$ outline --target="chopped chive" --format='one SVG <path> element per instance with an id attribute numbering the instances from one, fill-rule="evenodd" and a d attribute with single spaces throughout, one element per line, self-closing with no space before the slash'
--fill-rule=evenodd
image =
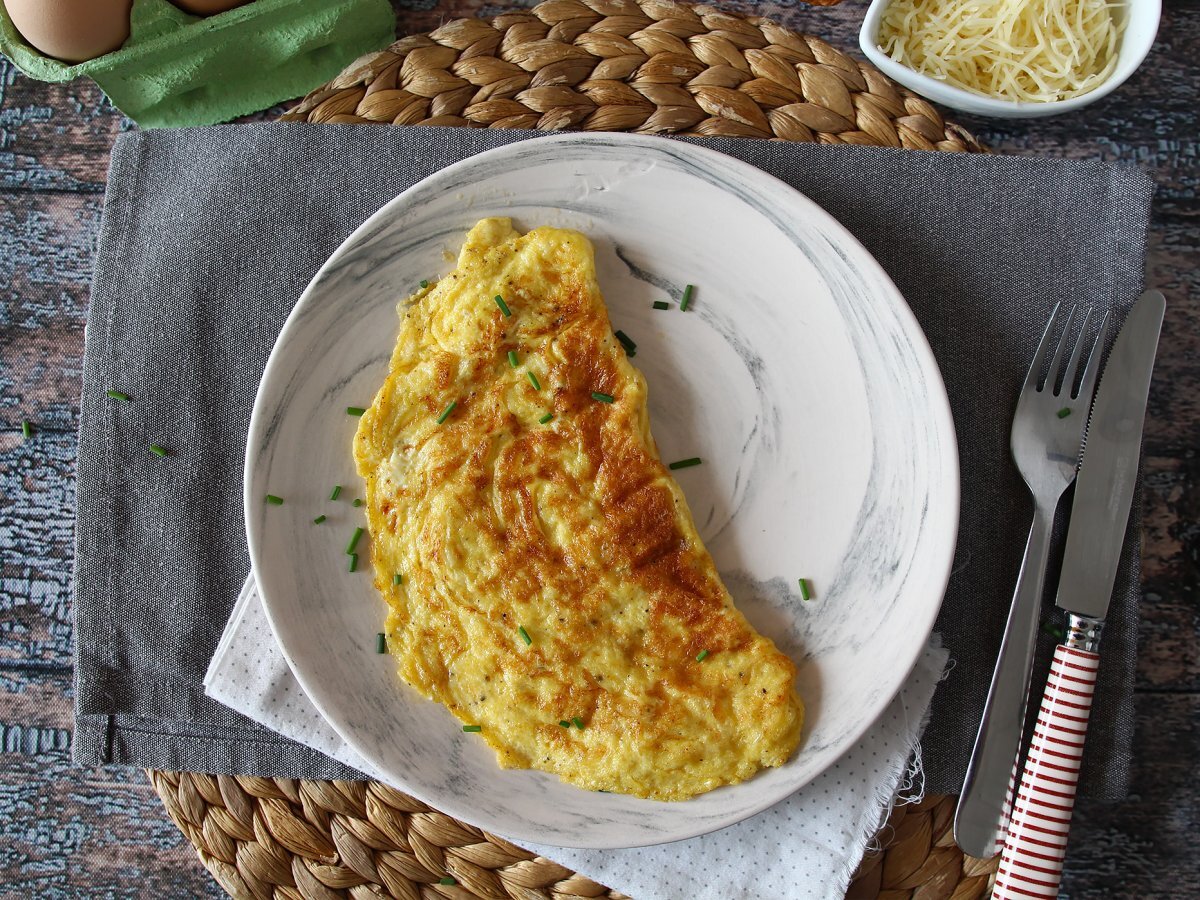
<path id="1" fill-rule="evenodd" d="M 403 578 L 402 574 L 397 572 L 393 577 L 393 585 L 398 586 L 403 584 Z"/>
<path id="2" fill-rule="evenodd" d="M 112 399 L 127 402 L 131 399 L 126 393 L 114 390 L 108 390 L 105 395 Z"/>
<path id="3" fill-rule="evenodd" d="M 363 506 L 363 499 L 357 498 L 352 501 L 352 506 L 356 508 Z"/>
<path id="4" fill-rule="evenodd" d="M 811 591 L 808 579 L 804 578 L 800 578 L 798 581 L 801 597 L 803 601 L 808 601 L 812 599 Z"/>
<path id="5" fill-rule="evenodd" d="M 22 430 L 23 438 L 29 438 L 32 433 L 32 428 L 31 423 L 27 420 L 23 420 L 21 425 Z"/>
<path id="6" fill-rule="evenodd" d="M 348 554 L 354 554 L 355 548 L 365 530 L 361 527 L 357 527 L 353 533 L 352 537 L 345 552 Z"/>
<path id="7" fill-rule="evenodd" d="M 585 725 L 583 721 L 579 716 L 574 716 L 571 720 L 576 727 L 581 730 L 585 729 Z"/>
<path id="8" fill-rule="evenodd" d="M 365 408 L 351 406 L 346 408 L 346 414 L 353 416 L 361 416 L 366 412 Z"/>
<path id="9" fill-rule="evenodd" d="M 554 415 L 551 413 L 547 413 L 537 421 L 541 424 L 546 424 L 554 419 Z"/>
<path id="10" fill-rule="evenodd" d="M 702 463 L 701 458 L 695 457 L 672 462 L 668 466 L 669 469 L 674 470 L 682 469 L 699 465 Z"/>
<path id="11" fill-rule="evenodd" d="M 164 457 L 168 455 L 168 451 L 162 447 L 155 444 L 151 444 L 149 449 L 154 454 L 159 457 Z"/>
<path id="12" fill-rule="evenodd" d="M 593 391 L 590 396 L 595 400 L 606 403 L 614 403 L 614 397 L 604 393 Z"/>
<path id="13" fill-rule="evenodd" d="M 1068 417 L 1071 413 L 1071 408 L 1064 407 L 1057 412 L 1057 417 L 1061 419 Z"/>
<path id="14" fill-rule="evenodd" d="M 479 725 L 465 725 L 461 728 L 463 732 L 472 733 L 478 733 L 482 731 L 482 727 Z"/>
<path id="15" fill-rule="evenodd" d="M 532 644 L 532 640 L 525 628 L 522 626 L 518 626 L 518 632 L 524 643 L 528 646 Z"/>
<path id="16" fill-rule="evenodd" d="M 436 420 L 437 424 L 443 424 L 453 411 L 457 404 L 457 400 L 450 403 Z"/>
<path id="17" fill-rule="evenodd" d="M 420 288 L 424 289 L 429 286 L 428 280 L 422 279 L 419 283 Z"/>
<path id="18" fill-rule="evenodd" d="M 680 307 L 681 311 L 687 311 L 694 290 L 694 286 L 690 284 L 686 285 L 686 286 L 681 299 Z"/>
<path id="19" fill-rule="evenodd" d="M 377 633 L 376 638 L 376 654 L 382 654 L 386 653 L 386 637 L 385 633 Z"/>
<path id="20" fill-rule="evenodd" d="M 516 351 L 510 350 L 507 355 L 508 360 L 512 368 L 517 368 L 519 364 L 519 360 Z"/>
<path id="21" fill-rule="evenodd" d="M 279 497 L 275 495 L 268 494 L 265 496 L 265 500 L 268 504 L 275 505 L 282 505 L 284 502 L 283 498 Z"/>
<path id="22" fill-rule="evenodd" d="M 702 662 L 708 657 L 709 653 L 708 649 L 704 649 L 695 657 L 697 662 Z"/>
<path id="23" fill-rule="evenodd" d="M 335 485 L 332 491 L 329 499 L 332 501 L 336 501 L 338 498 L 342 490 L 342 485 Z"/>
<path id="24" fill-rule="evenodd" d="M 664 301 L 655 301 L 652 305 L 653 309 L 660 310 L 664 310 L 669 309 L 669 304 Z"/>
<path id="25" fill-rule="evenodd" d="M 327 517 L 323 514 L 313 519 L 313 524 L 320 524 L 326 521 Z"/>
<path id="26" fill-rule="evenodd" d="M 439 885 L 453 886 L 458 884 L 455 878 L 451 876 L 445 876 L 439 880 Z"/>
<path id="27" fill-rule="evenodd" d="M 497 295 L 493 298 L 505 317 L 509 317 L 512 315 L 510 310 L 502 296 Z"/>
<path id="28" fill-rule="evenodd" d="M 534 372 L 530 370 L 531 371 L 527 371 L 527 375 L 528 379 L 535 389 L 536 390 L 540 390 L 540 383 L 537 377 Z"/>
<path id="29" fill-rule="evenodd" d="M 558 724 L 564 728 L 570 728 L 571 722 L 567 720 L 560 720 Z"/>
<path id="30" fill-rule="evenodd" d="M 617 330 L 615 336 L 625 349 L 627 355 L 633 355 L 636 350 L 636 345 L 623 331 Z"/>
<path id="31" fill-rule="evenodd" d="M 348 572 L 355 572 L 357 568 L 358 558 L 358 553 L 350 553 L 349 556 Z"/>

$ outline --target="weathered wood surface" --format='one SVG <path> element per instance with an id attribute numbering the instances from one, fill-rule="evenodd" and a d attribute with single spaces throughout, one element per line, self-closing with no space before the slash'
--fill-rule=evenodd
<path id="1" fill-rule="evenodd" d="M 89 82 L 52 86 L 31 81 L 0 59 L 0 884 L 0 896 L 220 896 L 219 891 L 167 817 L 140 771 L 82 772 L 69 766 L 71 647 L 69 611 L 75 434 L 92 244 L 102 204 L 109 148 L 115 136 L 130 126 Z M 1200 285 L 1200 0 L 1167 0 L 1159 39 L 1145 67 L 1118 93 L 1071 117 L 1015 123 L 962 119 L 964 124 L 1000 152 L 1099 159 L 1147 167 L 1158 180 L 1146 277 L 1168 295 L 1169 307 L 1147 426 L 1143 617 L 1138 665 L 1133 795 L 1122 805 L 1085 804 L 1077 813 L 1063 895 L 1074 897 L 1200 897 L 1200 858 L 1193 852 L 1200 821 L 1200 621 L 1196 603 L 1200 547 Z M 832 9 L 738 2 L 724 8 L 767 16 L 853 49 L 863 3 L 850 0 Z M 492 15 L 504 8 L 469 0 L 408 0 L 396 4 L 401 33 L 424 31 L 458 15 Z M 18 430 L 23 419 L 34 423 L 35 436 L 26 443 Z"/>

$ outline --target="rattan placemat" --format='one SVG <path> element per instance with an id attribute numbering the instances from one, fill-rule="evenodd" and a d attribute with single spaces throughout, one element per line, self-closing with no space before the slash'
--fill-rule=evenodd
<path id="1" fill-rule="evenodd" d="M 530 10 L 506 13 L 491 20 L 458 19 L 428 34 L 405 37 L 387 49 L 358 60 L 327 85 L 312 92 L 281 118 L 290 121 L 558 129 L 767 138 L 950 151 L 982 151 L 980 143 L 966 130 L 946 120 L 928 102 L 899 87 L 868 64 L 854 60 L 818 38 L 791 30 L 762 17 L 739 17 L 708 6 L 688 6 L 661 0 L 546 0 Z"/>
<path id="2" fill-rule="evenodd" d="M 763 19 L 657 0 L 546 0 L 535 7 L 486 20 L 459 19 L 360 59 L 281 117 L 288 121 L 583 130 L 767 138 L 958 152 L 984 152 L 980 142 L 925 101 L 821 40 Z M 394 897 L 409 900 L 575 900 L 625 897 L 568 869 L 451 817 L 381 783 L 316 781 L 150 771 L 149 776 L 170 815 L 221 887 L 238 900 Z M 950 834 L 954 797 L 933 796 L 895 809 L 851 885 L 847 898 L 974 900 L 988 892 L 997 861 L 964 857 Z"/>

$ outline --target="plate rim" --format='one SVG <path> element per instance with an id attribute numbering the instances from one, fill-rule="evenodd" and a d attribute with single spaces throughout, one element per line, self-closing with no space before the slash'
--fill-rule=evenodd
<path id="1" fill-rule="evenodd" d="M 922 640 L 914 640 L 897 669 L 904 668 L 893 689 L 884 692 L 855 728 L 847 731 L 839 753 L 822 768 L 784 794 L 754 802 L 728 817 L 713 816 L 662 836 L 616 844 L 610 841 L 548 840 L 566 848 L 609 850 L 661 845 L 710 833 L 754 816 L 808 785 L 842 758 L 879 719 L 902 689 L 927 647 L 951 576 L 961 512 L 961 475 L 956 431 L 945 383 L 926 334 L 901 291 L 869 250 L 831 213 L 800 190 L 752 164 L 691 140 L 610 132 L 571 132 L 547 135 L 532 135 L 464 157 L 422 178 L 384 204 L 355 228 L 320 265 L 293 305 L 273 345 L 256 392 L 248 429 L 243 474 L 243 515 L 251 566 L 266 619 L 291 673 L 322 718 L 355 753 L 374 765 L 357 740 L 330 716 L 281 636 L 283 623 L 278 620 L 257 573 L 266 567 L 252 514 L 251 491 L 256 457 L 270 418 L 259 401 L 271 374 L 282 367 L 280 348 L 304 316 L 297 314 L 311 299 L 326 272 L 337 265 L 375 226 L 404 208 L 410 196 L 458 173 L 506 156 L 528 140 L 573 145 L 625 143 L 659 151 L 673 147 L 685 155 L 693 153 L 742 172 L 744 177 L 772 184 L 788 200 L 780 205 L 798 205 L 822 222 L 823 229 L 836 233 L 838 241 L 857 250 L 860 265 L 872 272 L 893 295 L 894 312 L 911 344 L 920 373 L 934 376 L 926 379 L 931 422 L 941 438 L 945 468 L 943 483 L 948 507 L 937 521 L 943 523 L 940 559 L 926 559 L 931 584 L 940 585 L 937 602 L 928 604 L 927 620 L 918 624 Z M 474 811 L 456 801 L 432 797 L 397 777 L 396 784 L 417 799 L 464 822 L 475 824 Z M 543 838 L 517 836 L 518 842 L 543 843 Z M 476 827 L 503 832 L 486 821 Z"/>

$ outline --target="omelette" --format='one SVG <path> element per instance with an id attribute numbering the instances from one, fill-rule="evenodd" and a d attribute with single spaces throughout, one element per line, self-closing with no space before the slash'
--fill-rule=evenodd
<path id="1" fill-rule="evenodd" d="M 803 716 L 794 663 L 751 627 L 734 604 L 699 536 L 681 489 L 659 457 L 649 426 L 646 382 L 614 335 L 596 279 L 592 245 L 579 232 L 543 227 L 521 235 L 506 218 L 488 218 L 469 230 L 454 272 L 421 289 L 399 307 L 400 330 L 387 377 L 358 426 L 352 450 L 365 487 L 374 581 L 387 604 L 386 642 L 404 682 L 445 707 L 496 753 L 500 767 L 541 769 L 579 787 L 663 800 L 682 800 L 785 763 L 799 744 Z"/>

